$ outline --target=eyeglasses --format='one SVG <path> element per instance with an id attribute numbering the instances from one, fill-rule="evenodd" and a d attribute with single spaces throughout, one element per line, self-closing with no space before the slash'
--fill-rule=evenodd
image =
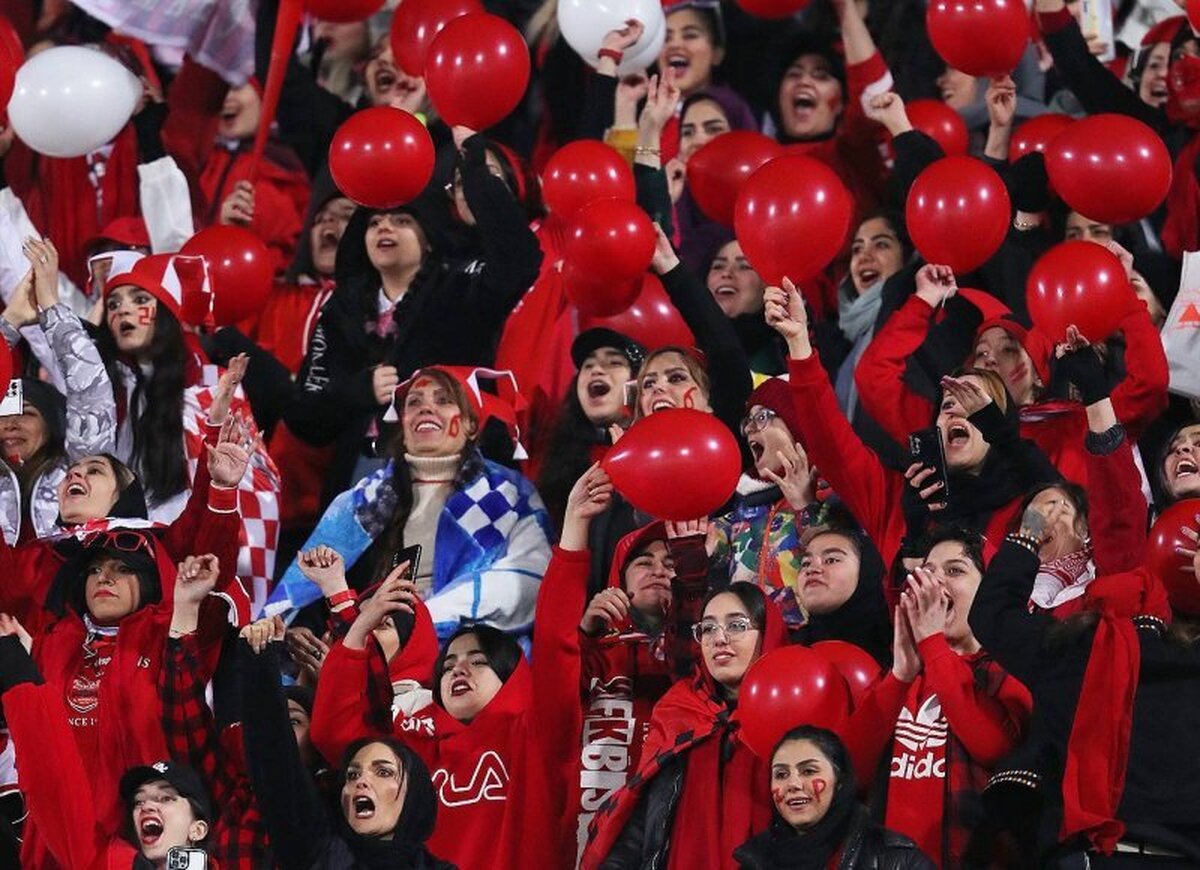
<path id="1" fill-rule="evenodd" d="M 88 549 L 95 547 L 108 548 L 126 553 L 144 552 L 153 558 L 154 548 L 150 537 L 134 531 L 125 530 L 107 531 L 97 530 L 81 536 L 80 541 Z"/>
<path id="2" fill-rule="evenodd" d="M 740 423 L 740 431 L 745 436 L 763 430 L 771 421 L 777 417 L 776 412 L 767 408 L 762 408 L 758 411 L 742 419 Z"/>
<path id="3" fill-rule="evenodd" d="M 723 633 L 726 639 L 730 641 L 743 635 L 748 631 L 757 628 L 752 621 L 744 617 L 733 617 L 724 625 L 714 621 L 695 623 L 692 627 L 693 638 L 699 643 L 704 644 L 715 644 L 719 632 Z"/>

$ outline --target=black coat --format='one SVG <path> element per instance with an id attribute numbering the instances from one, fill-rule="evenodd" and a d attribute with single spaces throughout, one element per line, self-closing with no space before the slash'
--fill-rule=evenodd
<path id="1" fill-rule="evenodd" d="M 872 824 L 865 809 L 858 807 L 855 811 L 843 843 L 837 870 L 932 870 L 936 865 L 907 837 Z M 776 861 L 774 837 L 771 831 L 766 831 L 749 840 L 734 852 L 734 857 L 742 870 L 771 870 L 782 865 Z"/>
<path id="2" fill-rule="evenodd" d="M 1027 826 L 1029 807 L 1040 809 L 1041 848 L 1045 853 L 1056 848 L 1062 811 L 1061 777 L 1095 632 L 1093 623 L 1075 618 L 1075 625 L 1059 623 L 1046 613 L 1030 613 L 1027 606 L 1038 568 L 1038 558 L 1020 546 L 1006 541 L 990 563 L 968 617 L 976 638 L 1005 670 L 1028 687 L 1035 702 L 1027 740 L 1002 765 L 985 795 L 990 805 L 1025 815 Z M 1116 815 L 1126 825 L 1128 837 L 1168 848 L 1200 862 L 1200 645 L 1174 641 L 1152 622 L 1138 620 L 1141 662 L 1135 699 L 1125 784 Z M 1034 832 L 1028 827 L 1019 833 L 1027 837 Z"/>
<path id="3" fill-rule="evenodd" d="M 507 317 L 538 275 L 543 255 L 525 215 L 506 185 L 487 171 L 482 137 L 475 136 L 465 142 L 467 158 L 462 169 L 465 196 L 478 224 L 478 250 L 453 257 L 443 255 L 447 204 L 439 191 L 430 191 L 406 209 L 415 215 L 434 249 L 393 312 L 396 333 L 385 339 L 367 332 L 366 325 L 375 315 L 381 279 L 367 257 L 364 232 L 372 212 L 362 208 L 355 213 L 338 247 L 337 290 L 324 306 L 284 418 L 294 435 L 312 444 L 337 444 L 323 495 L 324 504 L 348 487 L 358 457 L 371 454 L 364 438 L 372 420 L 380 420 L 386 407 L 376 403 L 372 385 L 373 368 L 382 364 L 395 366 L 402 382 L 420 367 L 434 364 L 490 365 Z"/>

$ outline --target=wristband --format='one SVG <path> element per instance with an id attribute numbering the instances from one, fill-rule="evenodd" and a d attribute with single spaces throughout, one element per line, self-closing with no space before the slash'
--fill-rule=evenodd
<path id="1" fill-rule="evenodd" d="M 652 146 L 635 146 L 635 155 L 644 155 L 661 156 L 661 148 Z"/>
<path id="2" fill-rule="evenodd" d="M 624 56 L 622 51 L 610 48 L 601 48 L 597 53 L 597 59 L 610 58 L 618 65 L 622 62 Z"/>
<path id="3" fill-rule="evenodd" d="M 1017 533 L 1011 533 L 1005 537 L 1008 542 L 1015 544 L 1025 549 L 1037 558 L 1039 554 L 1040 545 L 1035 539 L 1030 536 Z"/>
<path id="4" fill-rule="evenodd" d="M 356 601 L 357 595 L 355 591 L 351 589 L 345 589 L 325 598 L 330 608 L 335 608 L 344 603 Z"/>

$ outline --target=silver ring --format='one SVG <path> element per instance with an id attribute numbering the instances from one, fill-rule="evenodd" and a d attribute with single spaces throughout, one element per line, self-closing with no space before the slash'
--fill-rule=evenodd
<path id="1" fill-rule="evenodd" d="M 45 255 L 40 258 L 41 263 L 45 264 L 48 263 L 48 259 Z"/>

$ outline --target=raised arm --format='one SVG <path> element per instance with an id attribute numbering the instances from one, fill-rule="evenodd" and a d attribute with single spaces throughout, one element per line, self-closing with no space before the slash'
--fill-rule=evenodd
<path id="1" fill-rule="evenodd" d="M 892 483 L 892 474 L 856 434 L 839 406 L 833 389 L 810 342 L 803 300 L 793 284 L 785 279 L 784 288 L 768 287 L 765 294 L 767 322 L 783 335 L 788 344 L 790 383 L 796 407 L 807 409 L 799 416 L 801 432 L 797 433 L 809 456 L 810 462 L 818 468 L 882 551 L 891 547 L 889 532 L 899 509 L 899 490 Z M 892 553 L 883 551 L 885 561 L 891 560 Z"/>
<path id="2" fill-rule="evenodd" d="M 276 862 L 283 867 L 313 867 L 328 841 L 330 834 L 325 807 L 301 758 L 289 720 L 287 704 L 281 685 L 278 653 L 284 634 L 282 621 L 276 618 L 244 628 L 235 649 L 243 674 L 243 736 L 247 766 L 254 793 L 259 803 Z"/>

